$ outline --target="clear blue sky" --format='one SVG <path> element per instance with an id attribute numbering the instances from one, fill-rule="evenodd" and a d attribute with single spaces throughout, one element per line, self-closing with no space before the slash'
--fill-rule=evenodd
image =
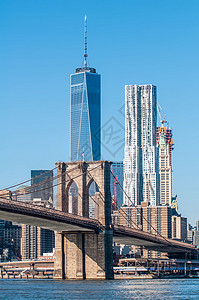
<path id="1" fill-rule="evenodd" d="M 69 75 L 82 65 L 83 55 L 84 14 L 88 19 L 88 43 L 89 65 L 96 68 L 102 76 L 102 126 L 109 124 L 118 129 L 124 125 L 122 110 L 124 103 L 124 84 L 153 84 L 158 86 L 158 100 L 173 130 L 175 149 L 173 153 L 173 193 L 178 194 L 179 210 L 193 225 L 199 217 L 199 120 L 199 95 L 198 91 L 199 73 L 199 1 L 195 0 L 188 1 L 178 0 L 173 1 L 147 0 L 106 1 L 26 0 L 0 1 L 0 91 L 1 107 L 0 130 L 0 184 L 2 188 L 29 178 L 31 169 L 52 169 L 56 161 L 69 161 Z M 123 147 L 112 154 L 103 146 L 103 158 L 113 160 L 122 160 L 124 154 Z"/>

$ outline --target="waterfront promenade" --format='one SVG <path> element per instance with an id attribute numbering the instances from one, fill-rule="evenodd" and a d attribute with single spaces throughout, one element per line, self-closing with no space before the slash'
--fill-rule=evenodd
<path id="1" fill-rule="evenodd" d="M 195 260 L 169 259 L 149 259 L 139 258 L 135 259 L 129 258 L 120 259 L 118 265 L 113 268 L 114 274 L 114 279 L 138 279 L 169 278 L 199 278 L 199 261 Z M 8 262 L 0 263 L 0 279 L 52 279 L 54 271 L 54 259 L 48 259 L 46 260 L 29 260 Z"/>

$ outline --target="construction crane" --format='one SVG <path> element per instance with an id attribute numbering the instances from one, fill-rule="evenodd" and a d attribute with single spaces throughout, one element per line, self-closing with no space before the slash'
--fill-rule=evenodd
<path id="1" fill-rule="evenodd" d="M 159 103 L 157 103 L 157 108 L 160 119 L 160 120 L 162 127 L 164 127 L 164 123 L 166 123 L 168 126 L 168 122 L 166 120 L 166 114 L 163 119 L 162 117 L 161 112 L 162 109 Z"/>

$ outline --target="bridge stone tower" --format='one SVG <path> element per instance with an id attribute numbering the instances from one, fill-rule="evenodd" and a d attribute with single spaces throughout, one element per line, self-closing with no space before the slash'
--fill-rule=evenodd
<path id="1" fill-rule="evenodd" d="M 113 279 L 113 254 L 112 249 L 113 233 L 111 217 L 110 173 L 110 167 L 111 163 L 107 161 L 99 161 L 83 162 L 72 162 L 68 163 L 62 162 L 56 163 L 57 169 L 57 209 L 65 212 L 69 212 L 69 191 L 72 183 L 75 182 L 78 189 L 78 207 L 77 211 L 79 216 L 89 217 L 89 189 L 93 181 L 97 184 L 99 191 L 99 196 L 97 206 L 98 220 L 102 226 L 101 232 L 87 231 L 86 230 L 78 231 L 57 232 L 55 235 L 55 251 L 54 274 L 54 278 L 59 279 Z"/>

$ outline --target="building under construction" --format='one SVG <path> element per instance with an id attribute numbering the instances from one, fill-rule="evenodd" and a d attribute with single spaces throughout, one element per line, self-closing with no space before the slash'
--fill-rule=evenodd
<path id="1" fill-rule="evenodd" d="M 173 145 L 172 130 L 168 126 L 164 126 L 163 123 L 167 122 L 163 120 L 162 122 L 162 126 L 157 128 L 157 145 L 159 148 L 159 162 L 160 184 L 160 203 L 163 205 L 171 205 L 172 193 L 172 155 Z"/>

